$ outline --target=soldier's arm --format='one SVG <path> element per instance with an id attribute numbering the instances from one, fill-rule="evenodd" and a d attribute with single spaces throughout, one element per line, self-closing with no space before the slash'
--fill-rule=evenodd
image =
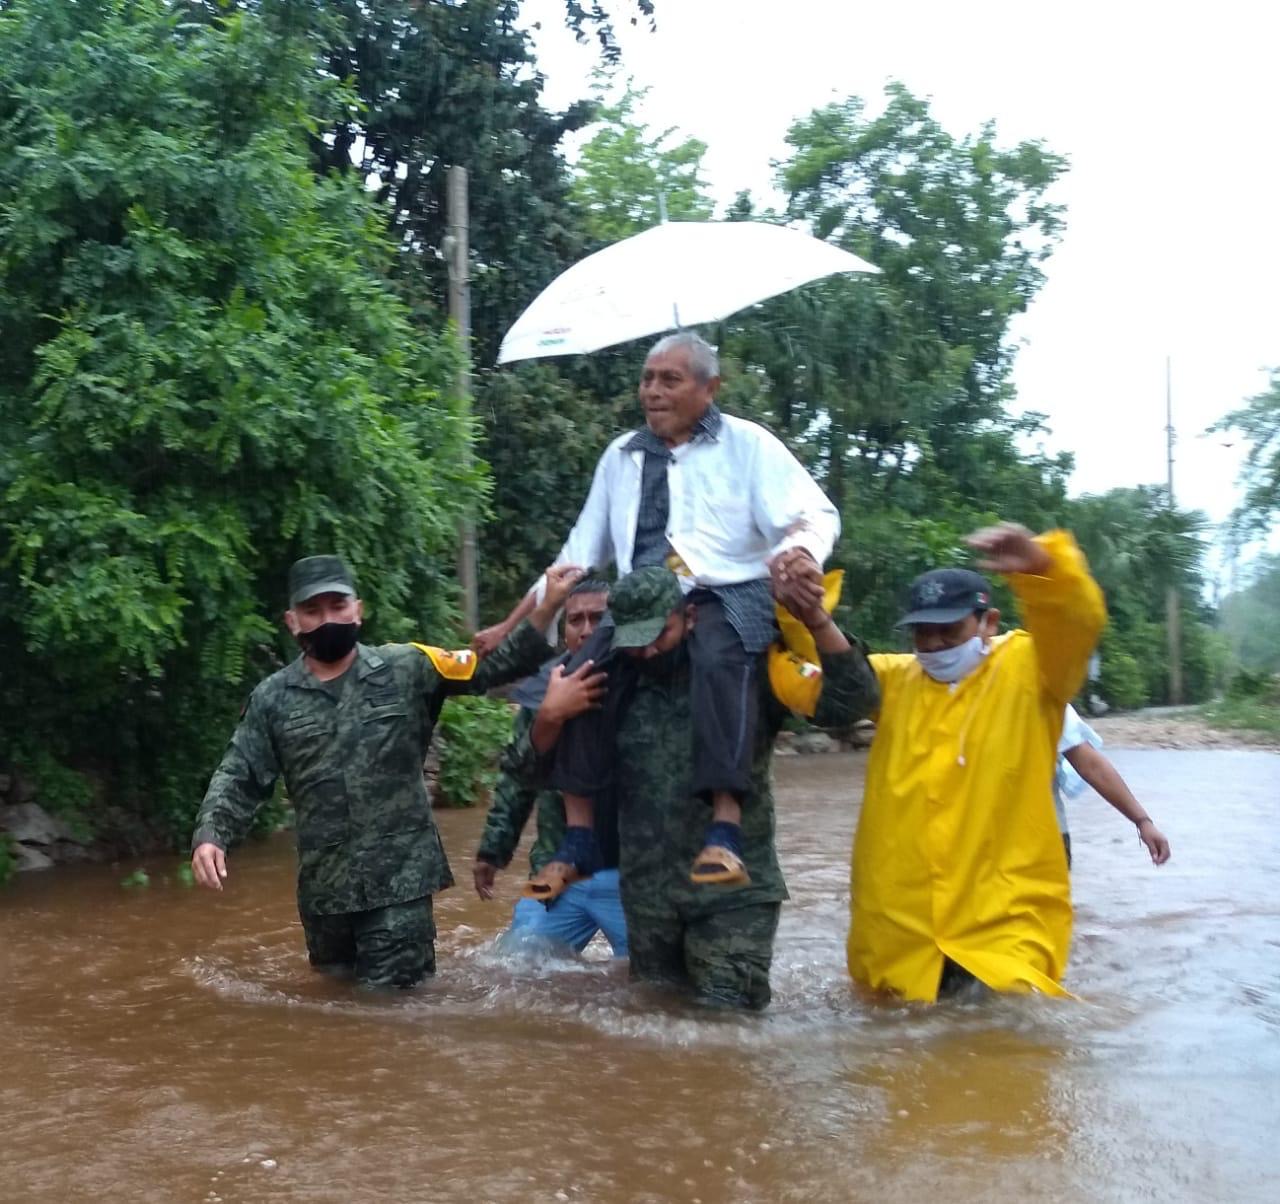
<path id="1" fill-rule="evenodd" d="M 247 834 L 257 810 L 270 796 L 281 771 L 269 731 L 267 708 L 260 691 L 255 690 L 218 767 L 214 773 L 198 813 L 191 848 L 209 843 L 224 851 Z"/>
<path id="2" fill-rule="evenodd" d="M 880 693 L 876 674 L 860 642 L 848 639 L 829 618 L 826 625 L 813 630 L 823 669 L 822 687 L 813 721 L 819 727 L 843 727 L 874 714 L 879 709 Z"/>
<path id="3" fill-rule="evenodd" d="M 504 869 L 510 862 L 535 803 L 538 791 L 535 782 L 538 758 L 529 737 L 533 721 L 533 711 L 522 707 L 516 718 L 512 740 L 504 750 L 500 763 L 500 773 L 475 858 Z"/>

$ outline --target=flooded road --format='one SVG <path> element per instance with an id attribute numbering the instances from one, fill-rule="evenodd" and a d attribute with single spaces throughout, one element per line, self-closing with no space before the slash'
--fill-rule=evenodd
<path id="1" fill-rule="evenodd" d="M 584 961 L 522 962 L 495 954 L 492 940 L 507 922 L 521 873 L 500 876 L 501 899 L 484 904 L 461 885 L 437 898 L 440 976 L 414 993 L 366 996 L 308 972 L 294 908 L 292 850 L 287 836 L 235 853 L 227 892 L 216 897 L 177 884 L 174 859 L 147 862 L 153 885 L 129 891 L 119 881 L 135 865 L 24 876 L 0 896 L 0 1112 L 0 1199 L 8 1201 L 503 1201 L 792 1201 L 1029 1199 L 1275 1201 L 1280 1187 L 1280 755 L 1262 752 L 1114 752 L 1114 759 L 1173 844 L 1173 862 L 1155 871 L 1126 823 L 1092 794 L 1071 804 L 1077 925 L 1068 980 L 1080 1003 L 1018 998 L 924 1009 L 870 1004 L 851 993 L 843 967 L 849 852 L 864 759 L 849 754 L 778 760 L 780 846 L 793 896 L 779 931 L 774 1005 L 763 1018 L 712 1015 L 627 984 L 625 970 L 594 945 Z M 442 835 L 460 881 L 467 878 L 482 814 L 443 812 Z"/>

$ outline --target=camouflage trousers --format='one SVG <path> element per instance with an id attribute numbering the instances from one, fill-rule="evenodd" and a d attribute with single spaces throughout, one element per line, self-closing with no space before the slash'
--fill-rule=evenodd
<path id="1" fill-rule="evenodd" d="M 434 944 L 436 935 L 431 896 L 361 912 L 326 915 L 302 914 L 301 918 L 311 965 L 319 971 L 342 976 L 352 976 L 361 984 L 384 987 L 412 987 L 436 970 Z"/>
<path id="2" fill-rule="evenodd" d="M 673 908 L 626 908 L 631 977 L 640 981 L 691 989 L 700 1002 L 719 1006 L 757 1010 L 765 1009 L 771 998 L 769 975 L 780 908 L 779 903 L 760 903 L 686 919 Z"/>

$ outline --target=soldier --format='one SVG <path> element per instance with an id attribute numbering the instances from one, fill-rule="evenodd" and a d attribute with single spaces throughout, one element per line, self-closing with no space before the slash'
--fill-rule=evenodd
<path id="1" fill-rule="evenodd" d="M 320 971 L 348 975 L 368 985 L 409 987 L 435 971 L 432 894 L 454 882 L 434 823 L 421 769 L 441 704 L 454 694 L 476 694 L 535 670 L 546 657 L 547 645 L 538 628 L 548 626 L 580 572 L 571 566 L 549 571 L 547 596 L 537 611 L 485 659 L 417 644 L 367 646 L 356 642 L 363 612 L 351 575 L 337 556 L 312 556 L 292 565 L 285 622 L 303 655 L 256 686 L 199 810 L 193 840 L 192 868 L 199 884 L 220 891 L 227 876 L 225 851 L 248 831 L 253 815 L 282 775 L 296 813 L 299 856 L 298 903 L 311 964 Z"/>
<path id="2" fill-rule="evenodd" d="M 759 717 L 752 753 L 750 783 L 742 799 L 742 848 L 750 879 L 735 885 L 694 884 L 686 871 L 690 860 L 700 850 L 713 803 L 696 789 L 693 738 L 693 699 L 688 639 L 697 620 L 697 605 L 687 602 L 675 573 L 657 565 L 634 571 L 614 585 L 609 607 L 616 626 L 614 646 L 633 661 L 630 687 L 615 716 L 617 747 L 616 773 L 622 901 L 627 925 L 633 979 L 689 988 L 702 1003 L 751 1009 L 765 1008 L 771 997 L 769 975 L 780 904 L 788 896 L 775 849 L 771 767 L 773 744 L 787 712 L 772 693 L 766 673 L 757 674 Z M 844 726 L 870 713 L 879 702 L 875 678 L 862 651 L 851 644 L 819 602 L 806 606 L 792 601 L 793 611 L 811 632 L 821 658 L 822 690 L 814 719 L 821 726 Z M 533 744 L 545 754 L 558 732 L 539 715 L 533 727 Z"/>
<path id="3" fill-rule="evenodd" d="M 566 652 L 548 662 L 537 676 L 524 681 L 513 691 L 511 700 L 520 704 L 512 739 L 503 754 L 501 772 L 475 858 L 472 878 L 482 899 L 492 899 L 497 870 L 508 866 L 530 815 L 536 809 L 536 839 L 530 853 L 530 871 L 536 874 L 553 856 L 562 839 L 566 822 L 564 804 L 558 791 L 539 788 L 543 771 L 530 737 L 536 714 L 541 710 L 558 724 L 598 703 L 604 692 L 604 674 L 593 672 L 589 662 L 570 675 L 564 672 L 565 663 L 606 619 L 609 585 L 596 577 L 578 582 L 566 602 L 564 615 Z M 618 853 L 616 805 L 610 793 L 597 800 L 596 831 L 601 851 L 601 869 L 593 877 L 574 884 L 547 905 L 526 897 L 518 901 L 504 944 L 531 938 L 563 944 L 580 953 L 599 930 L 604 932 L 616 957 L 627 957 L 626 931 L 619 894 Z"/>

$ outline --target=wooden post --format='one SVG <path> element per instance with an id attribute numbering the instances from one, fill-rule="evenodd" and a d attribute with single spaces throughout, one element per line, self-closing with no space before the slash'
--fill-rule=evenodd
<path id="1" fill-rule="evenodd" d="M 469 277 L 469 217 L 467 172 L 465 168 L 453 165 L 447 172 L 447 234 L 445 247 L 449 281 L 448 300 L 449 314 L 463 347 L 464 357 L 455 386 L 462 413 L 469 418 L 471 411 L 471 331 Z M 460 522 L 457 572 L 463 595 L 463 617 L 468 629 L 473 632 L 479 628 L 476 537 L 474 519 L 469 513 Z"/>

